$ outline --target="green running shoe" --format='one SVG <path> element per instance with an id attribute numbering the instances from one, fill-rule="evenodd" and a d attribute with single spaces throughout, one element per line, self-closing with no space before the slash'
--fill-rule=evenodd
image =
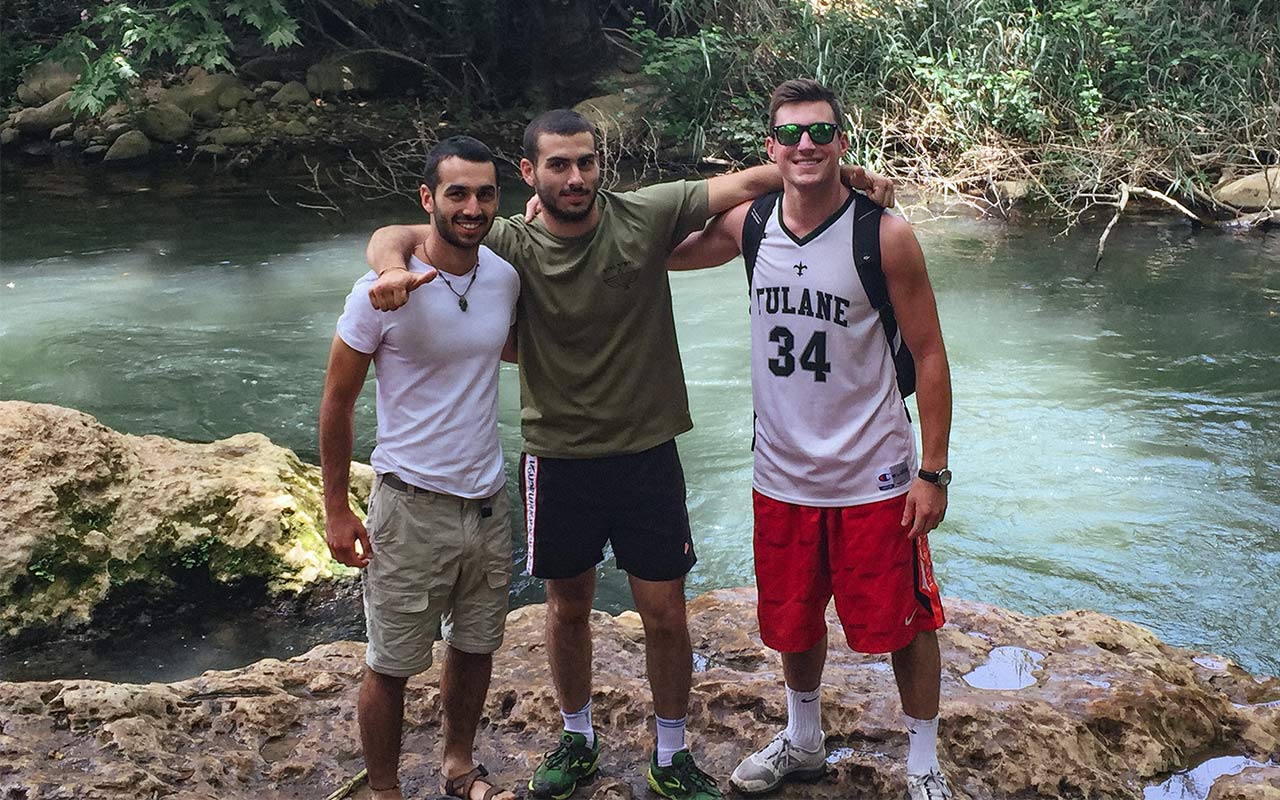
<path id="1" fill-rule="evenodd" d="M 675 752 L 670 767 L 660 767 L 657 763 L 656 753 L 652 756 L 648 773 L 648 784 L 653 791 L 664 797 L 674 800 L 721 800 L 724 796 L 717 787 L 717 781 L 697 767 L 688 749 Z"/>
<path id="2" fill-rule="evenodd" d="M 563 730 L 557 747 L 546 754 L 527 785 L 534 797 L 555 800 L 565 800 L 576 790 L 578 783 L 594 774 L 598 766 L 601 736 L 596 732 L 594 745 L 589 747 L 583 734 Z"/>

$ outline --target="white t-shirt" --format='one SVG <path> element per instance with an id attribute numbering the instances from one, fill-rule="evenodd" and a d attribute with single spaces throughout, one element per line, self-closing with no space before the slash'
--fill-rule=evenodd
<path id="1" fill-rule="evenodd" d="M 824 507 L 861 505 L 907 493 L 917 470 L 915 440 L 897 384 L 891 352 L 878 313 L 872 308 L 852 260 L 853 206 L 851 201 L 806 237 L 797 238 L 781 223 L 781 199 L 766 222 L 751 285 L 752 384 L 755 413 L 754 488 L 768 497 L 793 504 Z"/>
<path id="2" fill-rule="evenodd" d="M 344 343 L 361 353 L 372 354 L 376 378 L 377 442 L 370 461 L 377 474 L 394 473 L 411 485 L 468 499 L 487 498 L 503 488 L 505 480 L 497 423 L 497 384 L 501 350 L 513 323 L 520 282 L 512 265 L 481 245 L 476 269 L 457 277 L 444 273 L 410 294 L 406 305 L 390 313 L 373 309 L 367 293 L 377 274 L 370 272 L 356 281 L 336 328 Z M 464 312 L 445 280 L 459 293 L 465 293 L 468 308 Z M 409 265 L 412 272 L 425 271 L 426 264 L 414 257 Z"/>

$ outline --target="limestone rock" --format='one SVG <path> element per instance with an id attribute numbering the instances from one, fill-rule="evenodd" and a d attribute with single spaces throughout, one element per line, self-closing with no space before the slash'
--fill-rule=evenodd
<path id="1" fill-rule="evenodd" d="M 219 107 L 225 110 L 235 109 L 242 102 L 251 99 L 254 95 L 252 91 L 242 84 L 237 84 L 227 88 L 218 95 L 218 103 Z"/>
<path id="2" fill-rule="evenodd" d="M 311 101 L 311 96 L 305 85 L 296 81 L 292 81 L 282 86 L 271 98 L 272 103 L 283 106 L 307 104 Z"/>
<path id="3" fill-rule="evenodd" d="M 22 84 L 16 89 L 16 96 L 23 105 L 34 107 L 40 106 L 70 90 L 79 76 L 79 71 L 71 64 L 65 64 L 50 60 L 40 62 L 24 74 Z"/>
<path id="4" fill-rule="evenodd" d="M 0 147 L 8 147 L 19 141 L 21 137 L 19 130 L 14 127 L 7 127 L 0 130 Z"/>
<path id="5" fill-rule="evenodd" d="M 140 158 L 148 154 L 150 150 L 150 141 L 147 136 L 140 131 L 133 130 L 123 133 L 113 142 L 103 158 L 104 162 L 128 161 Z M 4 617 L 0 615 L 0 621 L 4 621 Z"/>
<path id="6" fill-rule="evenodd" d="M 290 120 L 283 125 L 280 129 L 284 134 L 294 137 L 303 137 L 308 135 L 310 131 L 306 124 L 298 120 Z"/>
<path id="7" fill-rule="evenodd" d="M 199 153 L 215 156 L 220 156 L 225 155 L 228 151 L 228 147 L 220 144 L 205 144 L 197 147 L 196 150 Z"/>
<path id="8" fill-rule="evenodd" d="M 638 153 L 651 146 L 666 146 L 667 142 L 653 140 L 654 131 L 650 127 L 646 119 L 659 95 L 658 88 L 649 83 L 646 76 L 616 73 L 614 78 L 623 84 L 623 88 L 611 94 L 589 98 L 574 106 L 574 110 L 591 120 L 610 147 L 620 147 L 624 153 Z"/>
<path id="9" fill-rule="evenodd" d="M 121 122 L 117 122 L 108 125 L 103 132 L 105 139 L 110 142 L 114 142 L 124 134 L 133 129 L 128 123 Z"/>
<path id="10" fill-rule="evenodd" d="M 219 96 L 228 89 L 243 84 L 233 75 L 222 73 L 198 75 L 188 83 L 168 89 L 163 94 L 162 99 L 177 106 L 187 112 L 194 115 L 197 111 L 217 113 L 221 110 L 219 104 Z"/>
<path id="11" fill-rule="evenodd" d="M 347 54 L 333 57 L 313 65 L 307 70 L 306 87 L 312 94 L 320 96 L 331 96 L 353 92 L 369 92 L 376 91 L 382 80 L 382 72 L 376 60 L 369 54 Z"/>
<path id="12" fill-rule="evenodd" d="M 14 116 L 14 124 L 25 136 L 46 137 L 56 127 L 73 121 L 74 114 L 69 104 L 71 92 L 67 91 L 38 107 L 25 109 Z"/>
<path id="13" fill-rule="evenodd" d="M 940 754 L 959 797 L 971 800 L 1030 800 L 1034 798 L 1137 798 L 1169 773 L 1197 765 L 1195 754 L 1235 752 L 1264 762 L 1280 749 L 1280 707 L 1264 704 L 1280 696 L 1280 680 L 1255 678 L 1231 664 L 1210 671 L 1191 660 L 1199 654 L 1166 645 L 1137 626 L 1085 611 L 1031 618 L 978 603 L 950 600 L 948 626 L 939 632 L 944 664 Z M 325 797 L 362 767 L 354 712 L 365 650 L 359 643 L 333 643 L 286 661 L 268 659 L 243 669 L 206 674 L 173 684 L 120 685 L 84 680 L 0 684 L 0 747 L 10 771 L 0 770 L 0 790 L 21 797 L 141 800 L 155 796 L 200 798 Z M 707 667 L 695 673 L 689 713 L 691 738 L 701 766 L 723 783 L 738 761 L 784 724 L 786 709 L 779 656 L 760 644 L 753 590 L 715 591 L 688 604 L 693 647 Z M 824 719 L 831 769 L 819 784 L 787 786 L 779 798 L 874 800 L 902 796 L 906 738 L 888 658 L 855 654 L 833 641 L 824 681 Z M 544 605 L 512 610 L 477 736 L 477 754 L 501 785 L 522 784 L 561 723 L 543 645 Z M 593 611 L 595 661 L 594 719 L 604 738 L 600 779 L 578 793 L 593 800 L 647 797 L 645 765 L 653 734 L 643 649 L 614 617 Z M 439 672 L 444 646 L 437 643 L 435 667 L 408 681 L 401 779 L 407 796 L 434 796 L 440 736 Z M 964 680 L 998 646 L 1020 646 L 1043 654 L 1029 687 L 1013 691 L 977 689 Z M 1254 800 L 1270 796 L 1276 767 L 1222 779 L 1213 800 Z"/>
<path id="14" fill-rule="evenodd" d="M 49 137 L 50 141 L 57 142 L 70 139 L 73 135 L 75 126 L 74 123 L 66 123 L 53 129 L 50 133 Z"/>
<path id="15" fill-rule="evenodd" d="M 1248 768 L 1235 775 L 1225 776 L 1216 780 L 1206 800 L 1280 800 L 1280 765 Z"/>
<path id="16" fill-rule="evenodd" d="M 211 133 L 211 138 L 214 143 L 227 146 L 239 146 L 251 143 L 254 139 L 253 135 L 246 128 L 238 126 L 216 129 Z"/>
<path id="17" fill-rule="evenodd" d="M 192 121 L 204 127 L 212 127 L 220 124 L 221 118 L 218 111 L 210 107 L 202 107 L 195 109 L 192 113 Z"/>
<path id="18" fill-rule="evenodd" d="M 0 552 L 0 635 L 13 635 L 32 627 L 85 622 L 114 589 L 130 586 L 130 591 L 170 590 L 194 570 L 216 582 L 231 583 L 246 578 L 264 581 L 275 592 L 292 591 L 335 571 L 323 538 L 319 470 L 258 434 L 243 434 L 209 444 L 192 444 L 155 436 L 131 436 L 112 431 L 85 414 L 56 406 L 0 401 L 0 527 L 7 545 Z M 127 154 L 146 153 L 147 137 L 136 130 L 119 137 L 105 160 L 122 160 L 121 148 L 138 147 Z"/>
<path id="19" fill-rule="evenodd" d="M 46 157 L 52 154 L 53 150 L 53 144 L 46 140 L 41 141 L 21 143 L 20 151 L 25 155 L 38 158 Z"/>
<path id="20" fill-rule="evenodd" d="M 1246 210 L 1260 210 L 1265 207 L 1280 208 L 1280 167 L 1271 167 L 1238 179 L 1214 190 L 1214 195 L 1221 202 Z"/>
<path id="21" fill-rule="evenodd" d="M 1032 187 L 1031 181 L 1025 180 L 1002 180 L 993 182 L 992 188 L 998 200 L 1008 203 L 1021 201 L 1030 194 Z"/>
<path id="22" fill-rule="evenodd" d="M 286 84 L 277 80 L 264 80 L 259 85 L 256 91 L 260 96 L 273 94 L 281 89 Z"/>
<path id="23" fill-rule="evenodd" d="M 106 145 L 91 145 L 83 150 L 81 154 L 82 159 L 87 162 L 94 162 L 103 158 L 109 149 Z"/>
<path id="24" fill-rule="evenodd" d="M 159 102 L 149 107 L 138 116 L 138 128 L 152 140 L 171 143 L 183 140 L 190 134 L 193 126 L 191 116 L 179 106 L 166 102 Z"/>

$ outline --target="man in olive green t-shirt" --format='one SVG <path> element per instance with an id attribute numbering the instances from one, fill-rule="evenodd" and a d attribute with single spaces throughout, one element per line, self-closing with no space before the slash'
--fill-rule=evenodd
<path id="1" fill-rule="evenodd" d="M 516 217 L 496 220 L 484 243 L 518 268 L 523 285 L 516 314 L 524 451 L 521 461 L 525 510 L 528 571 L 547 581 L 547 651 L 565 727 L 556 746 L 537 769 L 528 786 L 536 797 L 566 798 L 598 765 L 600 743 L 591 722 L 591 637 L 589 617 L 595 592 L 595 568 L 611 542 L 618 566 L 628 573 L 636 607 L 644 623 L 647 667 L 657 718 L 657 746 L 649 764 L 648 783 L 659 795 L 680 800 L 713 800 L 722 796 L 712 780 L 697 767 L 683 742 L 692 663 L 682 579 L 696 561 L 685 504 L 685 484 L 673 437 L 692 428 L 676 336 L 665 261 L 672 249 L 714 215 L 782 185 L 776 166 L 762 166 L 702 181 L 677 181 L 623 193 L 602 191 L 596 133 L 593 125 L 574 111 L 558 110 L 543 114 L 526 127 L 521 175 L 536 191 L 544 212 L 532 222 Z M 369 244 L 368 259 L 381 276 L 369 293 L 375 308 L 398 309 L 410 292 L 435 276 L 405 270 L 407 257 L 424 232 L 417 226 L 381 228 Z M 888 203 L 892 185 L 855 170 L 851 181 Z"/>

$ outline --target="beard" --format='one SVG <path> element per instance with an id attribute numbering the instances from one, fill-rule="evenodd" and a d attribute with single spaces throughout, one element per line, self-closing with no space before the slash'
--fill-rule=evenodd
<path id="1" fill-rule="evenodd" d="M 449 244 L 460 249 L 468 249 L 476 245 L 465 241 L 455 232 L 455 224 L 452 219 L 448 220 L 444 219 L 442 215 L 436 214 L 431 216 L 437 233 Z M 488 232 L 487 224 L 489 221 L 487 217 L 480 217 L 479 220 L 484 228 L 484 233 Z"/>
<path id="2" fill-rule="evenodd" d="M 558 221 L 568 223 L 581 222 L 589 216 L 594 207 L 599 187 L 599 184 L 586 190 L 585 194 L 590 195 L 590 201 L 580 210 L 571 210 L 561 207 L 558 203 L 561 197 L 537 187 L 536 192 L 543 206 L 543 210 Z"/>

